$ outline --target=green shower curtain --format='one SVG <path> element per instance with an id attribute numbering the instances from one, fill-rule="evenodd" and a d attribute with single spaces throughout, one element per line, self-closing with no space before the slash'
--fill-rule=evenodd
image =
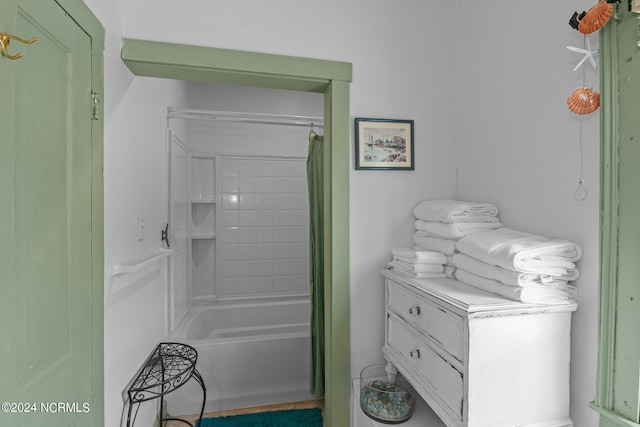
<path id="1" fill-rule="evenodd" d="M 324 352 L 325 348 L 324 337 L 324 257 L 323 190 L 324 168 L 323 143 L 324 137 L 311 132 L 309 136 L 309 146 L 307 164 L 307 173 L 309 200 L 310 220 L 309 228 L 310 232 L 310 269 L 309 274 L 310 280 L 311 302 L 312 370 L 312 392 L 319 397 L 324 396 Z"/>

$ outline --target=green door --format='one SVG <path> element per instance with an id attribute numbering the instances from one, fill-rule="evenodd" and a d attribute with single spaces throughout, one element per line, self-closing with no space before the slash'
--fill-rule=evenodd
<path id="1" fill-rule="evenodd" d="M 52 0 L 2 0 L 0 7 L 0 30 L 24 38 L 39 37 L 36 43 L 27 46 L 13 39 L 7 49 L 11 55 L 22 51 L 25 56 L 14 61 L 0 56 L 0 275 L 0 336 L 2 340 L 0 354 L 0 426 L 90 426 L 102 424 L 102 404 L 101 380 L 102 354 L 95 354 L 95 342 L 102 341 L 102 331 L 97 329 L 95 316 L 102 316 L 102 309 L 92 301 L 103 301 L 94 294 L 103 288 L 96 280 L 95 269 L 102 269 L 102 265 L 96 265 L 94 238 L 101 241 L 102 223 L 93 224 L 92 195 L 96 166 L 92 159 L 92 39 L 58 3 Z"/>

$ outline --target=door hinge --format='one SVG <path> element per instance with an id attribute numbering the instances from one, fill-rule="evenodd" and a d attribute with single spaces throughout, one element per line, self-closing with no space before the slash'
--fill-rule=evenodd
<path id="1" fill-rule="evenodd" d="M 91 99 L 92 115 L 91 119 L 94 120 L 99 120 L 98 113 L 100 101 L 100 98 L 98 94 L 98 93 L 92 91 L 91 94 Z"/>

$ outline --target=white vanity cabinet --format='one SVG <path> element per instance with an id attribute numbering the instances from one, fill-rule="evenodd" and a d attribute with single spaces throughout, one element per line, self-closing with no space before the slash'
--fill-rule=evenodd
<path id="1" fill-rule="evenodd" d="M 511 300 L 471 287 L 452 279 L 415 279 L 384 269 L 385 282 L 386 324 L 384 354 L 388 362 L 387 370 L 392 373 L 399 370 L 448 427 L 557 427 L 574 426 L 569 416 L 570 398 L 569 388 L 570 340 L 571 313 L 577 309 L 576 303 L 557 305 L 527 304 Z"/>

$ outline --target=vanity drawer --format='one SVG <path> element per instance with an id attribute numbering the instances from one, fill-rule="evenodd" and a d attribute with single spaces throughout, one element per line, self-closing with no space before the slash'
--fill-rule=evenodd
<path id="1" fill-rule="evenodd" d="M 436 305 L 419 295 L 388 279 L 388 308 L 424 334 L 428 335 L 444 349 L 459 360 L 463 362 L 464 322 L 463 318 Z"/>
<path id="2" fill-rule="evenodd" d="M 408 367 L 417 375 L 422 378 L 419 382 L 427 381 L 437 393 L 440 400 L 448 406 L 450 412 L 462 420 L 462 414 L 464 390 L 463 375 L 442 357 L 426 345 L 402 320 L 389 316 L 388 320 L 387 345 L 397 352 Z M 417 378 L 408 378 L 411 383 Z"/>

